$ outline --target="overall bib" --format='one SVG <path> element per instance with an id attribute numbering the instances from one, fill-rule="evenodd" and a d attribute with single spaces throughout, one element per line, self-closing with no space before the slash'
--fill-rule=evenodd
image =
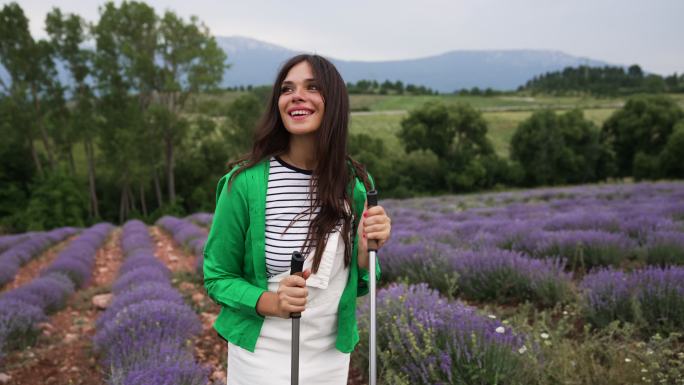
<path id="1" fill-rule="evenodd" d="M 349 267 L 344 267 L 344 242 L 339 230 L 329 235 L 322 257 L 318 272 L 307 279 L 306 284 L 308 291 L 306 310 L 301 313 L 300 326 L 300 342 L 299 377 L 301 385 L 346 385 L 349 367 L 350 353 L 343 353 L 335 348 L 337 329 L 337 314 L 339 301 L 348 279 Z M 227 385 L 290 385 L 292 319 L 266 316 L 253 353 L 228 342 Z M 290 275 L 289 270 L 268 279 L 268 289 L 272 292 L 277 292 L 280 280 Z M 314 248 L 304 262 L 304 271 L 312 266 Z"/>

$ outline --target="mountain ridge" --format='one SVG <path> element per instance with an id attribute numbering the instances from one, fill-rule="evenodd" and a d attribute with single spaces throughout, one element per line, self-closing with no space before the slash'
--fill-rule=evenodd
<path id="1" fill-rule="evenodd" d="M 334 63 L 346 82 L 355 82 L 362 79 L 382 81 L 387 80 L 422 85 L 446 93 L 465 88 L 478 87 L 482 89 L 514 90 L 535 76 L 548 72 L 560 70 L 569 66 L 585 65 L 596 66 L 615 65 L 606 62 L 589 58 L 573 56 L 558 50 L 520 49 L 507 49 L 505 50 L 453 50 L 433 55 L 415 58 L 374 61 L 347 60 L 324 55 Z M 278 68 L 290 57 L 307 51 L 286 48 L 278 45 L 243 36 L 216 36 L 217 43 L 228 53 L 228 62 L 234 64 L 224 75 L 222 86 L 239 86 L 271 84 L 275 78 Z"/>

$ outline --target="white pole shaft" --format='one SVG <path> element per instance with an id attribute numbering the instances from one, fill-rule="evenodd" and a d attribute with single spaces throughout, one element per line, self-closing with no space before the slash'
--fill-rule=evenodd
<path id="1" fill-rule="evenodd" d="M 376 327 L 376 250 L 369 250 L 369 265 L 370 287 L 369 293 L 370 297 L 370 318 L 369 345 L 369 385 L 376 385 Z"/>

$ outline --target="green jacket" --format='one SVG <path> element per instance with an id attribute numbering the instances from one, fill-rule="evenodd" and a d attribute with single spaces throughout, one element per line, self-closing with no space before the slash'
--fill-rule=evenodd
<path id="1" fill-rule="evenodd" d="M 253 352 L 265 318 L 256 312 L 256 304 L 261 294 L 268 290 L 265 260 L 265 209 L 267 184 L 269 173 L 269 162 L 266 158 L 254 166 L 241 172 L 233 181 L 229 191 L 227 182 L 237 166 L 219 180 L 216 195 L 216 208 L 210 232 L 204 250 L 204 284 L 209 296 L 222 307 L 214 327 L 221 336 L 232 343 Z M 356 298 L 367 294 L 369 290 L 369 274 L 367 269 L 358 268 L 357 259 L 358 234 L 354 237 L 348 281 L 338 305 L 338 329 L 335 347 L 342 352 L 352 352 L 359 339 L 356 320 Z M 357 176 L 349 187 L 348 193 L 353 189 L 354 230 L 363 212 L 367 190 Z M 376 263 L 376 281 L 380 276 L 380 265 Z M 374 180 L 368 175 L 372 185 Z"/>

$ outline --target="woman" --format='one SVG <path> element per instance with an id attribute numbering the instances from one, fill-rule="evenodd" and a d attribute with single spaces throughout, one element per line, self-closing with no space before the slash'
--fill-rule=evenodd
<path id="1" fill-rule="evenodd" d="M 390 219 L 381 206 L 366 208 L 366 190 L 375 188 L 372 177 L 347 154 L 349 102 L 345 84 L 335 67 L 326 59 L 317 55 L 298 55 L 286 62 L 277 76 L 267 109 L 257 129 L 251 153 L 230 165 L 231 171 L 218 182 L 216 211 L 204 253 L 205 286 L 210 297 L 222 306 L 214 328 L 228 343 L 228 385 L 290 384 L 291 324 L 290 313 L 301 312 L 300 329 L 300 384 L 347 384 L 350 354 L 359 340 L 355 315 L 356 297 L 368 294 L 368 242 L 373 241 L 379 249 L 390 237 Z M 291 256 L 294 250 L 300 250 L 306 257 L 302 276 L 289 275 Z M 380 266 L 376 264 L 376 276 L 380 277 Z"/>

